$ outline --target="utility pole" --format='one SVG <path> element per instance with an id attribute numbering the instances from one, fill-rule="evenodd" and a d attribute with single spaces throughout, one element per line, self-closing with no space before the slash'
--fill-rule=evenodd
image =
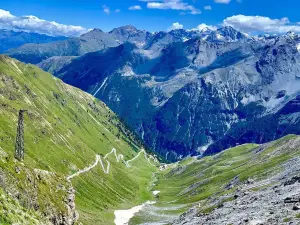
<path id="1" fill-rule="evenodd" d="M 23 122 L 24 118 L 24 112 L 28 111 L 26 110 L 19 110 L 18 122 L 17 133 L 15 144 L 15 158 L 20 161 L 24 160 L 24 126 Z"/>

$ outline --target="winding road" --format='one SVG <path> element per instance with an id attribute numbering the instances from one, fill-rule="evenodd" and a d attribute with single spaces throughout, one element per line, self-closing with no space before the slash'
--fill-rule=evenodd
<path id="1" fill-rule="evenodd" d="M 133 158 L 127 161 L 124 160 L 124 155 L 122 154 L 117 154 L 117 150 L 114 148 L 110 151 L 112 152 L 107 153 L 103 158 L 106 162 L 106 167 L 104 164 L 100 155 L 97 154 L 96 157 L 95 162 L 91 165 L 81 170 L 80 170 L 73 174 L 67 177 L 67 180 L 70 181 L 75 177 L 76 177 L 84 173 L 88 172 L 95 167 L 100 163 L 101 166 L 103 171 L 105 174 L 109 174 L 110 170 L 110 163 L 107 159 L 109 155 L 114 154 L 117 162 L 119 163 L 120 161 L 124 162 L 125 166 L 128 168 L 130 168 L 132 166 L 128 163 L 135 161 L 143 152 L 145 157 L 145 158 L 152 166 L 156 166 L 150 161 L 153 160 L 153 162 L 157 163 L 158 161 L 154 156 L 150 155 L 148 157 L 148 155 L 144 149 L 140 149 L 142 150 Z"/>
<path id="2" fill-rule="evenodd" d="M 88 167 L 84 168 L 85 169 L 80 170 L 77 172 L 67 177 L 67 180 L 70 180 L 75 177 L 80 175 L 81 174 L 89 171 L 94 168 L 94 167 L 98 165 L 99 161 L 100 159 L 101 161 L 101 159 L 100 155 L 96 155 L 96 159 L 94 163 Z"/>

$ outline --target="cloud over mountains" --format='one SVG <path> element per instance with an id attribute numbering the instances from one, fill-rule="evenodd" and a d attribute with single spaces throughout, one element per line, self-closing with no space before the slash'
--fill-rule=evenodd
<path id="1" fill-rule="evenodd" d="M 287 17 L 286 17 L 279 19 L 272 19 L 268 17 L 260 16 L 251 16 L 239 15 L 235 15 L 224 19 L 223 24 L 226 26 L 231 26 L 234 28 L 247 33 L 259 32 L 266 33 L 274 33 L 278 34 L 282 33 L 286 33 L 290 31 L 297 33 L 300 33 L 300 24 L 298 23 L 291 23 Z"/>
<path id="2" fill-rule="evenodd" d="M 24 16 L 14 16 L 8 11 L 0 9 L 0 29 L 10 29 L 22 31 L 33 32 L 45 34 L 53 36 L 78 36 L 88 31 L 89 30 L 81 26 L 67 25 L 61 24 L 54 21 L 50 21 L 44 20 L 32 15 Z"/>
<path id="3" fill-rule="evenodd" d="M 224 19 L 222 24 L 215 25 L 211 25 L 203 23 L 193 29 L 202 30 L 203 28 L 207 28 L 214 30 L 221 26 L 230 26 L 242 32 L 250 34 L 264 33 L 279 34 L 286 33 L 290 31 L 297 33 L 300 33 L 300 22 L 292 22 L 286 17 L 279 19 L 275 19 L 263 16 L 255 16 L 238 14 L 228 17 Z M 33 15 L 19 16 L 13 15 L 8 11 L 0 9 L 0 29 L 10 29 L 18 31 L 34 32 L 54 36 L 78 36 L 89 31 L 89 29 L 79 26 L 61 24 L 54 21 L 48 21 L 37 17 Z M 139 0 L 147 3 L 147 9 L 158 9 L 165 10 L 169 9 L 184 12 L 191 14 L 199 14 L 201 11 L 189 4 L 181 0 Z M 167 30 L 179 29 L 183 29 L 183 24 L 178 23 L 174 23 Z M 140 10 L 143 8 L 139 5 L 134 5 L 127 8 L 130 10 Z M 111 12 L 109 7 L 103 4 L 102 8 L 108 16 Z M 205 10 L 209 10 L 212 8 L 207 6 Z M 113 12 L 120 12 L 120 10 L 118 9 Z"/>

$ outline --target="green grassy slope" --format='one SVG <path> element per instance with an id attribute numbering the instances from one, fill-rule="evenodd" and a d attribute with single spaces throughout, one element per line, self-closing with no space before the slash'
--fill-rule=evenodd
<path id="1" fill-rule="evenodd" d="M 201 159 L 189 158 L 177 163 L 169 165 L 167 169 L 160 171 L 156 175 L 157 179 L 153 190 L 160 190 L 157 200 L 156 208 L 153 208 L 156 214 L 144 212 L 139 213 L 131 220 L 132 224 L 139 224 L 141 221 L 146 222 L 154 221 L 165 222 L 170 219 L 178 217 L 196 204 L 199 215 L 210 213 L 224 202 L 233 200 L 232 194 L 237 190 L 237 186 L 226 188 L 228 184 L 238 177 L 238 183 L 242 184 L 250 179 L 258 182 L 267 179 L 281 172 L 285 168 L 284 164 L 289 160 L 300 156 L 300 145 L 290 143 L 298 143 L 299 137 L 294 135 L 290 135 L 275 141 L 263 146 L 264 147 L 254 144 L 247 144 L 232 148 L 213 156 L 205 157 Z M 259 191 L 262 187 L 250 189 L 250 191 Z M 212 203 L 212 199 L 217 199 L 216 203 Z"/>
<path id="2" fill-rule="evenodd" d="M 30 208 L 35 208 L 24 203 L 30 198 L 25 194 L 29 188 L 26 175 L 22 175 L 25 169 L 32 171 L 32 176 L 37 176 L 37 169 L 55 174 L 39 188 L 31 187 L 30 191 L 38 193 L 36 199 L 40 206 L 35 210 L 45 212 L 49 203 L 58 213 L 67 211 L 64 203 L 69 185 L 65 178 L 69 175 L 92 164 L 95 160 L 96 153 L 103 156 L 115 147 L 119 153 L 123 154 L 126 160 L 133 158 L 141 148 L 140 144 L 136 141 L 134 137 L 120 122 L 115 114 L 107 108 L 105 104 L 80 90 L 67 85 L 58 79 L 30 64 L 26 65 L 10 58 L 5 56 L 0 56 L 0 148 L 5 156 L 0 163 L 0 173 L 10 178 L 8 183 L 21 197 L 20 203 L 24 206 Z M 151 194 L 146 190 L 150 184 L 152 175 L 157 169 L 150 165 L 143 156 L 131 164 L 133 168 L 126 168 L 123 163 L 117 163 L 112 154 L 108 159 L 111 163 L 111 169 L 110 174 L 104 174 L 99 164 L 89 172 L 72 179 L 72 183 L 76 191 L 76 208 L 80 214 L 79 221 L 85 224 L 113 224 L 113 209 L 127 208 L 151 198 Z M 18 109 L 27 109 L 28 113 L 25 117 L 25 161 L 20 164 L 13 159 Z M 6 185 L 0 182 L 2 189 L 9 192 L 5 187 Z M 15 168 L 19 165 L 21 172 L 17 173 Z M 57 190 L 60 185 L 64 187 L 61 191 Z M 52 194 L 61 192 L 60 195 Z"/>

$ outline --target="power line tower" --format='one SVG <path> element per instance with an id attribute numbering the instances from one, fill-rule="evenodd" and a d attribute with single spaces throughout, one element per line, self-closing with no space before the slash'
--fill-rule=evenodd
<path id="1" fill-rule="evenodd" d="M 24 122 L 23 124 L 24 118 L 24 113 L 28 110 L 19 110 L 18 122 L 17 133 L 15 144 L 15 158 L 20 161 L 24 160 Z"/>

